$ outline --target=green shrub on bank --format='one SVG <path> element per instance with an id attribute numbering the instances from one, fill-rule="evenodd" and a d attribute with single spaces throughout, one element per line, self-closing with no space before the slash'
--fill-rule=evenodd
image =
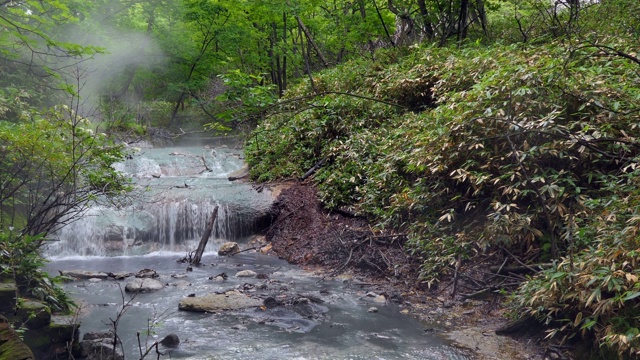
<path id="1" fill-rule="evenodd" d="M 625 29 L 597 31 L 595 19 L 622 3 L 637 9 L 636 3 L 622 1 L 590 7 L 582 19 L 580 32 L 545 44 L 469 45 L 459 48 L 415 47 L 402 57 L 387 56 L 385 62 L 352 63 L 324 72 L 315 79 L 314 88 L 320 95 L 313 97 L 309 81 L 291 90 L 281 103 L 280 113 L 265 119 L 248 141 L 246 152 L 252 176 L 261 181 L 300 176 L 322 160 L 326 161 L 313 178 L 325 205 L 330 209 L 345 208 L 369 218 L 380 227 L 408 234 L 407 250 L 422 259 L 421 276 L 430 285 L 460 262 L 499 246 L 530 262 L 559 261 L 557 266 L 526 283 L 514 298 L 517 308 L 542 317 L 550 324 L 562 324 L 556 330 L 564 335 L 584 331 L 621 354 L 634 354 L 640 350 L 636 320 L 623 321 L 626 317 L 638 318 L 636 277 L 636 215 L 638 211 L 636 171 L 640 153 L 640 61 L 636 56 L 638 19 L 625 19 Z"/>

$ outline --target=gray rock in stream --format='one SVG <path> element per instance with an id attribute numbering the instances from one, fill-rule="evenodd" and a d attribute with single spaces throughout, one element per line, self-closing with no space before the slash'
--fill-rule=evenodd
<path id="1" fill-rule="evenodd" d="M 239 246 L 236 242 L 226 242 L 219 247 L 218 254 L 219 256 L 223 256 L 230 255 L 236 253 L 240 251 Z"/>
<path id="2" fill-rule="evenodd" d="M 128 280 L 125 287 L 125 291 L 130 292 L 150 292 L 162 289 L 165 286 L 159 281 L 154 279 L 148 278 L 133 278 Z"/>
<path id="3" fill-rule="evenodd" d="M 191 297 L 183 298 L 178 305 L 180 310 L 199 312 L 213 312 L 225 310 L 234 310 L 262 306 L 262 301 L 237 292 L 232 292 L 224 294 L 210 294 L 199 297 Z"/>
<path id="4" fill-rule="evenodd" d="M 80 348 L 81 356 L 89 360 L 125 360 L 119 342 L 115 347 L 115 353 L 114 350 L 114 337 L 112 331 L 104 331 L 102 332 L 86 333 L 80 343 Z"/>
<path id="5" fill-rule="evenodd" d="M 78 270 L 67 270 L 65 271 L 60 271 L 61 275 L 64 276 L 73 278 L 78 279 L 89 279 L 93 278 L 106 279 L 110 276 L 105 272 L 92 271 Z"/>

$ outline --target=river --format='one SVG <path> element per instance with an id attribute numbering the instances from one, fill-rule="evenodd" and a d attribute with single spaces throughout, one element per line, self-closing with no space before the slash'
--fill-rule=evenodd
<path id="1" fill-rule="evenodd" d="M 124 292 L 124 280 L 88 279 L 64 283 L 65 290 L 80 304 L 81 333 L 107 330 L 118 320 L 118 334 L 123 341 L 124 354 L 127 359 L 140 359 L 140 350 L 171 333 L 178 335 L 182 343 L 175 349 L 162 349 L 163 356 L 153 352 L 149 357 L 192 359 L 467 359 L 464 355 L 431 330 L 438 326 L 420 322 L 400 313 L 400 305 L 381 300 L 374 290 L 349 279 L 323 280 L 275 257 L 257 252 L 244 252 L 231 257 L 217 256 L 217 249 L 225 241 L 236 241 L 244 247 L 268 221 L 267 210 L 273 198 L 267 189 L 257 192 L 251 184 L 228 182 L 228 174 L 243 166 L 241 151 L 228 147 L 192 147 L 142 149 L 118 168 L 133 177 L 138 191 L 128 202 L 118 207 L 94 207 L 85 216 L 55 234 L 58 240 L 45 250 L 49 261 L 46 269 L 54 274 L 67 270 L 114 272 L 136 272 L 142 269 L 154 269 L 165 286 L 161 290 L 134 295 Z M 188 296 L 198 296 L 235 289 L 257 298 L 274 298 L 283 303 L 298 298 L 314 298 L 313 314 L 302 314 L 280 309 L 255 308 L 217 313 L 197 313 L 178 310 L 178 302 Z M 177 261 L 195 249 L 215 205 L 220 209 L 213 234 L 200 267 L 192 267 Z M 263 276 L 248 278 L 235 276 L 240 270 L 252 270 Z M 226 280 L 216 281 L 216 276 L 223 274 Z"/>

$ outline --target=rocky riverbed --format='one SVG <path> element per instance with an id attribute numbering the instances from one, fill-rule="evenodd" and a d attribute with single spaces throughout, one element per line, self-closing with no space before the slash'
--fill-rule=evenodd
<path id="1" fill-rule="evenodd" d="M 476 298 L 468 298 L 452 292 L 450 279 L 443 279 L 444 286 L 429 288 L 418 280 L 418 264 L 402 248 L 403 239 L 401 234 L 374 233 L 366 221 L 345 211 L 328 213 L 323 210 L 312 187 L 304 184 L 289 183 L 274 185 L 278 197 L 272 209 L 273 224 L 266 233 L 265 241 L 270 244 L 277 255 L 292 263 L 300 265 L 324 279 L 339 279 L 358 284 L 369 284 L 375 292 L 382 294 L 390 301 L 402 307 L 401 312 L 437 326 L 426 331 L 439 332 L 460 347 L 469 350 L 472 358 L 487 360 L 533 360 L 569 358 L 570 355 L 556 351 L 540 342 L 542 336 L 535 332 L 514 337 L 497 335 L 496 331 L 510 322 L 502 303 L 505 298 L 491 291 Z"/>

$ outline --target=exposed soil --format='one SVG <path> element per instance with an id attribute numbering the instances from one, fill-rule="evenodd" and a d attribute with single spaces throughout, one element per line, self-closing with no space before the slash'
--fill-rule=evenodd
<path id="1" fill-rule="evenodd" d="M 365 219 L 342 213 L 328 213 L 322 207 L 312 186 L 296 183 L 274 186 L 274 194 L 279 194 L 271 210 L 273 222 L 266 234 L 266 241 L 270 242 L 273 250 L 278 256 L 327 278 L 336 278 L 351 282 L 355 285 L 367 286 L 386 296 L 387 300 L 399 304 L 402 312 L 425 321 L 425 331 L 439 332 L 458 346 L 467 349 L 472 359 L 524 360 L 559 359 L 570 359 L 563 349 L 541 342 L 542 333 L 537 330 L 514 337 L 497 335 L 495 331 L 508 323 L 502 297 L 492 291 L 476 294 L 482 287 L 493 291 L 496 284 L 505 283 L 504 279 L 488 277 L 487 272 L 490 256 L 460 267 L 458 274 L 450 274 L 444 277 L 438 287 L 429 289 L 419 280 L 417 271 L 419 263 L 404 250 L 403 244 L 406 239 L 400 234 L 383 234 L 374 232 Z"/>

